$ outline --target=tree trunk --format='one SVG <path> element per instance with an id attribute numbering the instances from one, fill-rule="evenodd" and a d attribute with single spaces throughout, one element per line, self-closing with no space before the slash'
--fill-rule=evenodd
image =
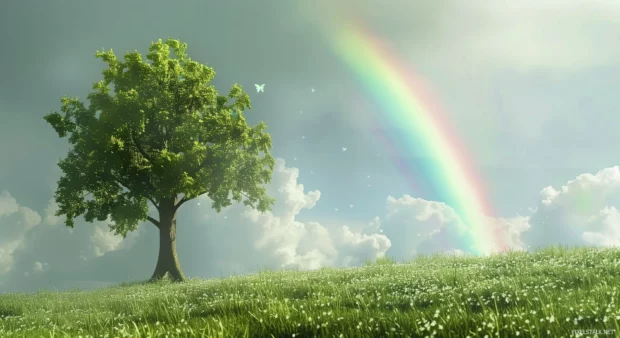
<path id="1" fill-rule="evenodd" d="M 160 203 L 159 222 L 159 235 L 160 239 L 159 244 L 159 251 L 158 260 L 153 274 L 150 280 L 153 281 L 161 280 L 167 277 L 173 281 L 178 282 L 185 281 L 186 277 L 182 271 L 178 259 L 176 249 L 176 212 L 174 209 L 175 199 L 164 200 Z"/>

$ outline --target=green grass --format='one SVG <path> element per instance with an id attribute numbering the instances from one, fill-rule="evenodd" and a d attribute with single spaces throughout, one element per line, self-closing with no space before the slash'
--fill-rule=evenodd
<path id="1" fill-rule="evenodd" d="M 571 330 L 616 330 L 600 337 L 613 337 L 620 334 L 619 288 L 620 284 L 620 250 L 580 248 L 573 249 L 550 248 L 533 253 L 511 253 L 483 258 L 434 256 L 422 257 L 408 263 L 398 263 L 385 259 L 365 267 L 311 271 L 266 272 L 222 279 L 194 280 L 181 284 L 162 283 L 124 285 L 91 291 L 41 292 L 30 294 L 0 294 L 0 337 L 7 337 L 236 337 L 422 337 L 516 337 L 559 337 L 580 336 Z"/>

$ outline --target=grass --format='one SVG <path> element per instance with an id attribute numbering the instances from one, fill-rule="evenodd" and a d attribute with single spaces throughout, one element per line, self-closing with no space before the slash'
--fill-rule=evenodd
<path id="1" fill-rule="evenodd" d="M 183 284 L 157 283 L 123 285 L 91 291 L 41 292 L 30 294 L 0 294 L 0 337 L 319 337 L 553 337 L 596 336 L 572 330 L 600 330 L 598 337 L 613 337 L 620 334 L 619 288 L 620 284 L 620 250 L 584 248 L 567 249 L 554 247 L 531 253 L 515 252 L 483 258 L 438 256 L 422 257 L 408 263 L 398 263 L 385 259 L 363 267 L 304 271 L 261 272 L 257 274 L 219 279 L 202 280 L 196 279 Z"/>

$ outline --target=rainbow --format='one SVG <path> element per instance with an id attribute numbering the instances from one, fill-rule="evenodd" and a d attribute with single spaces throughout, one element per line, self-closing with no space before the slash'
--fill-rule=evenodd
<path id="1" fill-rule="evenodd" d="M 484 189 L 467 160 L 469 158 L 454 133 L 441 117 L 440 110 L 423 88 L 420 82 L 383 44 L 358 22 L 348 22 L 326 32 L 329 42 L 338 56 L 356 77 L 367 93 L 379 107 L 381 112 L 375 120 L 383 126 L 398 126 L 386 133 L 384 127 L 380 137 L 389 143 L 390 150 L 401 155 L 417 154 L 432 159 L 429 165 L 423 167 L 403 159 L 412 156 L 400 156 L 401 160 L 395 165 L 408 176 L 408 181 L 414 182 L 413 175 L 421 176 L 429 182 L 442 201 L 452 207 L 459 215 L 465 226 L 462 235 L 465 241 L 464 246 L 469 253 L 476 255 L 484 255 L 507 250 L 502 233 L 489 223 L 488 216 L 492 215 L 489 204 L 485 200 Z"/>

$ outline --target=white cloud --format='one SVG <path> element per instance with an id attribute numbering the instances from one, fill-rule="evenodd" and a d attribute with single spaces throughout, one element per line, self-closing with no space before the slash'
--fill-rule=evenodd
<path id="1" fill-rule="evenodd" d="M 287 168 L 283 159 L 277 159 L 272 181 L 268 188 L 269 194 L 277 199 L 271 212 L 261 213 L 248 207 L 236 205 L 230 207 L 218 214 L 210 208 L 210 200 L 206 197 L 201 197 L 200 208 L 191 212 L 200 216 L 206 230 L 193 234 L 192 239 L 207 242 L 208 250 L 214 254 L 227 252 L 226 256 L 213 261 L 219 271 L 229 270 L 229 266 L 234 266 L 237 272 L 251 270 L 257 266 L 278 268 L 314 269 L 325 266 L 337 266 L 380 258 L 390 246 L 390 241 L 383 234 L 364 234 L 359 231 L 355 231 L 346 226 L 336 227 L 328 227 L 317 222 L 301 222 L 295 219 L 303 209 L 312 209 L 320 198 L 320 191 L 304 192 L 304 186 L 297 183 L 299 172 L 297 168 Z"/>
<path id="2" fill-rule="evenodd" d="M 620 50 L 617 34 L 620 30 L 620 3 L 613 0 L 538 1 L 534 0 L 508 1 L 441 1 L 431 2 L 409 1 L 384 2 L 351 0 L 338 2 L 339 7 L 335 9 L 333 1 L 314 1 L 307 9 L 315 17 L 325 18 L 326 13 L 333 13 L 333 21 L 345 23 L 347 17 L 363 22 L 381 37 L 392 41 L 391 45 L 407 48 L 412 60 L 451 68 L 465 70 L 467 66 L 482 70 L 497 68 L 521 71 L 544 70 L 570 72 L 603 66 L 618 65 Z"/>
<path id="3" fill-rule="evenodd" d="M 541 192 L 542 201 L 530 218 L 531 229 L 523 234 L 523 238 L 532 248 L 545 246 L 553 244 L 574 245 L 617 246 L 620 241 L 620 218 L 617 208 L 620 204 L 620 167 L 616 166 L 604 169 L 595 174 L 586 173 L 578 176 L 557 190 L 551 186 L 544 188 Z"/>
<path id="4" fill-rule="evenodd" d="M 591 245 L 609 247 L 620 247 L 620 212 L 614 207 L 605 207 L 597 216 L 592 219 L 593 223 L 601 224 L 601 229 L 597 232 L 585 231 L 582 236 L 585 242 Z"/>
<path id="5" fill-rule="evenodd" d="M 354 265 L 382 257 L 390 246 L 390 240 L 383 234 L 366 234 L 346 226 L 328 226 L 315 222 L 301 222 L 296 219 L 302 210 L 314 208 L 320 197 L 320 191 L 304 192 L 304 186 L 297 182 L 299 173 L 298 168 L 287 168 L 283 160 L 277 159 L 272 181 L 268 188 L 269 194 L 277 199 L 271 212 L 262 213 L 240 204 L 234 204 L 218 214 L 211 207 L 211 201 L 205 196 L 185 205 L 179 210 L 177 235 L 179 256 L 185 272 L 190 276 L 209 277 L 250 272 L 263 268 L 312 269 L 328 266 Z M 150 223 L 143 223 L 130 239 L 123 240 L 107 231 L 106 222 L 97 222 L 89 224 L 78 218 L 74 229 L 67 229 L 63 223 L 65 218 L 53 216 L 58 207 L 52 201 L 45 212 L 46 225 L 29 233 L 27 245 L 21 245 L 13 279 L 13 287 L 24 288 L 22 277 L 27 272 L 31 278 L 34 271 L 39 278 L 31 287 L 75 287 L 88 281 L 100 286 L 107 281 L 146 279 L 152 271 L 157 257 L 157 230 Z"/>
<path id="6" fill-rule="evenodd" d="M 109 231 L 109 228 L 106 223 L 101 223 L 96 226 L 94 234 L 89 238 L 94 245 L 95 255 L 97 256 L 101 256 L 107 252 L 117 249 L 123 240 L 122 236 L 115 235 L 113 232 Z"/>
<path id="7" fill-rule="evenodd" d="M 47 263 L 43 263 L 38 261 L 36 262 L 35 262 L 32 270 L 35 272 L 42 272 L 49 268 L 49 264 Z"/>
<path id="8" fill-rule="evenodd" d="M 206 277 L 252 272 L 262 268 L 315 269 L 322 267 L 355 265 L 387 255 L 400 260 L 410 259 L 417 254 L 440 253 L 460 256 L 469 250 L 465 237 L 467 230 L 460 217 L 449 205 L 405 195 L 399 198 L 389 196 L 386 200 L 386 215 L 371 220 L 366 228 L 359 230 L 346 225 L 333 226 L 325 223 L 300 221 L 296 218 L 303 210 L 313 208 L 320 199 L 320 191 L 306 192 L 298 180 L 298 169 L 287 168 L 283 160 L 277 159 L 272 182 L 268 187 L 269 193 L 277 199 L 272 212 L 261 213 L 241 204 L 234 204 L 217 214 L 206 196 L 182 207 L 178 219 L 178 249 L 183 268 L 189 276 Z M 64 226 L 63 219 L 52 216 L 57 207 L 52 202 L 46 210 L 44 226 L 34 227 L 42 219 L 36 212 L 21 206 L 7 192 L 1 195 L 0 209 L 3 213 L 0 219 L 0 267 L 5 276 L 12 276 L 13 287 L 24 288 L 23 276 L 27 274 L 34 281 L 32 288 L 46 286 L 71 287 L 148 278 L 155 264 L 157 249 L 157 229 L 146 222 L 125 241 L 109 233 L 105 221 L 90 225 L 79 219 L 72 232 Z M 497 218 L 487 217 L 487 229 L 503 234 L 503 243 L 513 250 L 552 244 L 615 246 L 620 242 L 620 213 L 615 206 L 619 201 L 620 167 L 611 167 L 594 174 L 582 174 L 558 190 L 551 187 L 542 190 L 540 203 L 530 217 Z"/>
<path id="9" fill-rule="evenodd" d="M 7 273 L 12 270 L 14 262 L 14 252 L 23 242 L 26 233 L 41 222 L 41 218 L 37 212 L 27 207 L 20 206 L 15 199 L 7 191 L 3 191 L 0 195 L 0 275 Z"/>
<path id="10" fill-rule="evenodd" d="M 526 245 L 521 239 L 521 234 L 526 231 L 530 228 L 529 217 L 525 216 L 517 216 L 510 218 L 493 218 L 494 226 L 499 229 L 499 233 L 503 234 L 503 240 L 505 246 L 514 250 L 526 250 Z"/>
<path id="11" fill-rule="evenodd" d="M 528 1 L 510 2 L 468 3 L 476 8 L 477 15 L 470 17 L 471 28 L 467 30 L 466 39 L 462 40 L 464 50 L 469 53 L 472 60 L 483 64 L 507 67 L 519 70 L 528 70 L 537 69 L 567 71 L 583 70 L 587 68 L 619 64 L 616 56 L 620 51 L 620 46 L 617 42 L 618 36 L 612 33 L 620 31 L 620 7 L 617 1 Z"/>
<path id="12" fill-rule="evenodd" d="M 2 193 L 0 193 L 0 216 L 6 215 L 14 213 L 18 211 L 19 207 L 16 200 L 6 191 L 2 191 Z"/>
<path id="13" fill-rule="evenodd" d="M 378 218 L 374 219 L 366 229 L 366 233 L 376 232 L 380 227 L 393 244 L 386 254 L 399 260 L 408 260 L 419 254 L 466 252 L 470 250 L 467 239 L 468 231 L 460 216 L 447 204 L 404 195 L 400 198 L 388 197 L 386 202 L 387 214 L 386 218 L 382 221 Z M 527 217 L 503 218 L 497 218 L 487 217 L 487 231 L 496 231 L 503 235 L 502 242 L 509 248 L 516 250 L 522 250 L 526 247 L 519 238 L 520 234 L 528 228 Z"/>
<path id="14" fill-rule="evenodd" d="M 47 225 L 68 231 L 71 235 L 74 233 L 74 229 L 78 227 L 87 227 L 92 234 L 89 237 L 88 242 L 90 246 L 89 252 L 85 253 L 84 257 L 101 256 L 107 252 L 118 249 L 123 242 L 123 238 L 110 231 L 108 224 L 113 222 L 109 219 L 103 222 L 97 221 L 90 224 L 86 222 L 82 219 L 78 219 L 74 228 L 66 228 L 64 224 L 65 220 L 65 216 L 56 216 L 55 213 L 58 209 L 58 206 L 54 200 L 51 200 L 45 210 L 44 220 Z M 130 243 L 134 240 L 137 235 L 137 232 L 128 234 L 126 241 Z"/>

